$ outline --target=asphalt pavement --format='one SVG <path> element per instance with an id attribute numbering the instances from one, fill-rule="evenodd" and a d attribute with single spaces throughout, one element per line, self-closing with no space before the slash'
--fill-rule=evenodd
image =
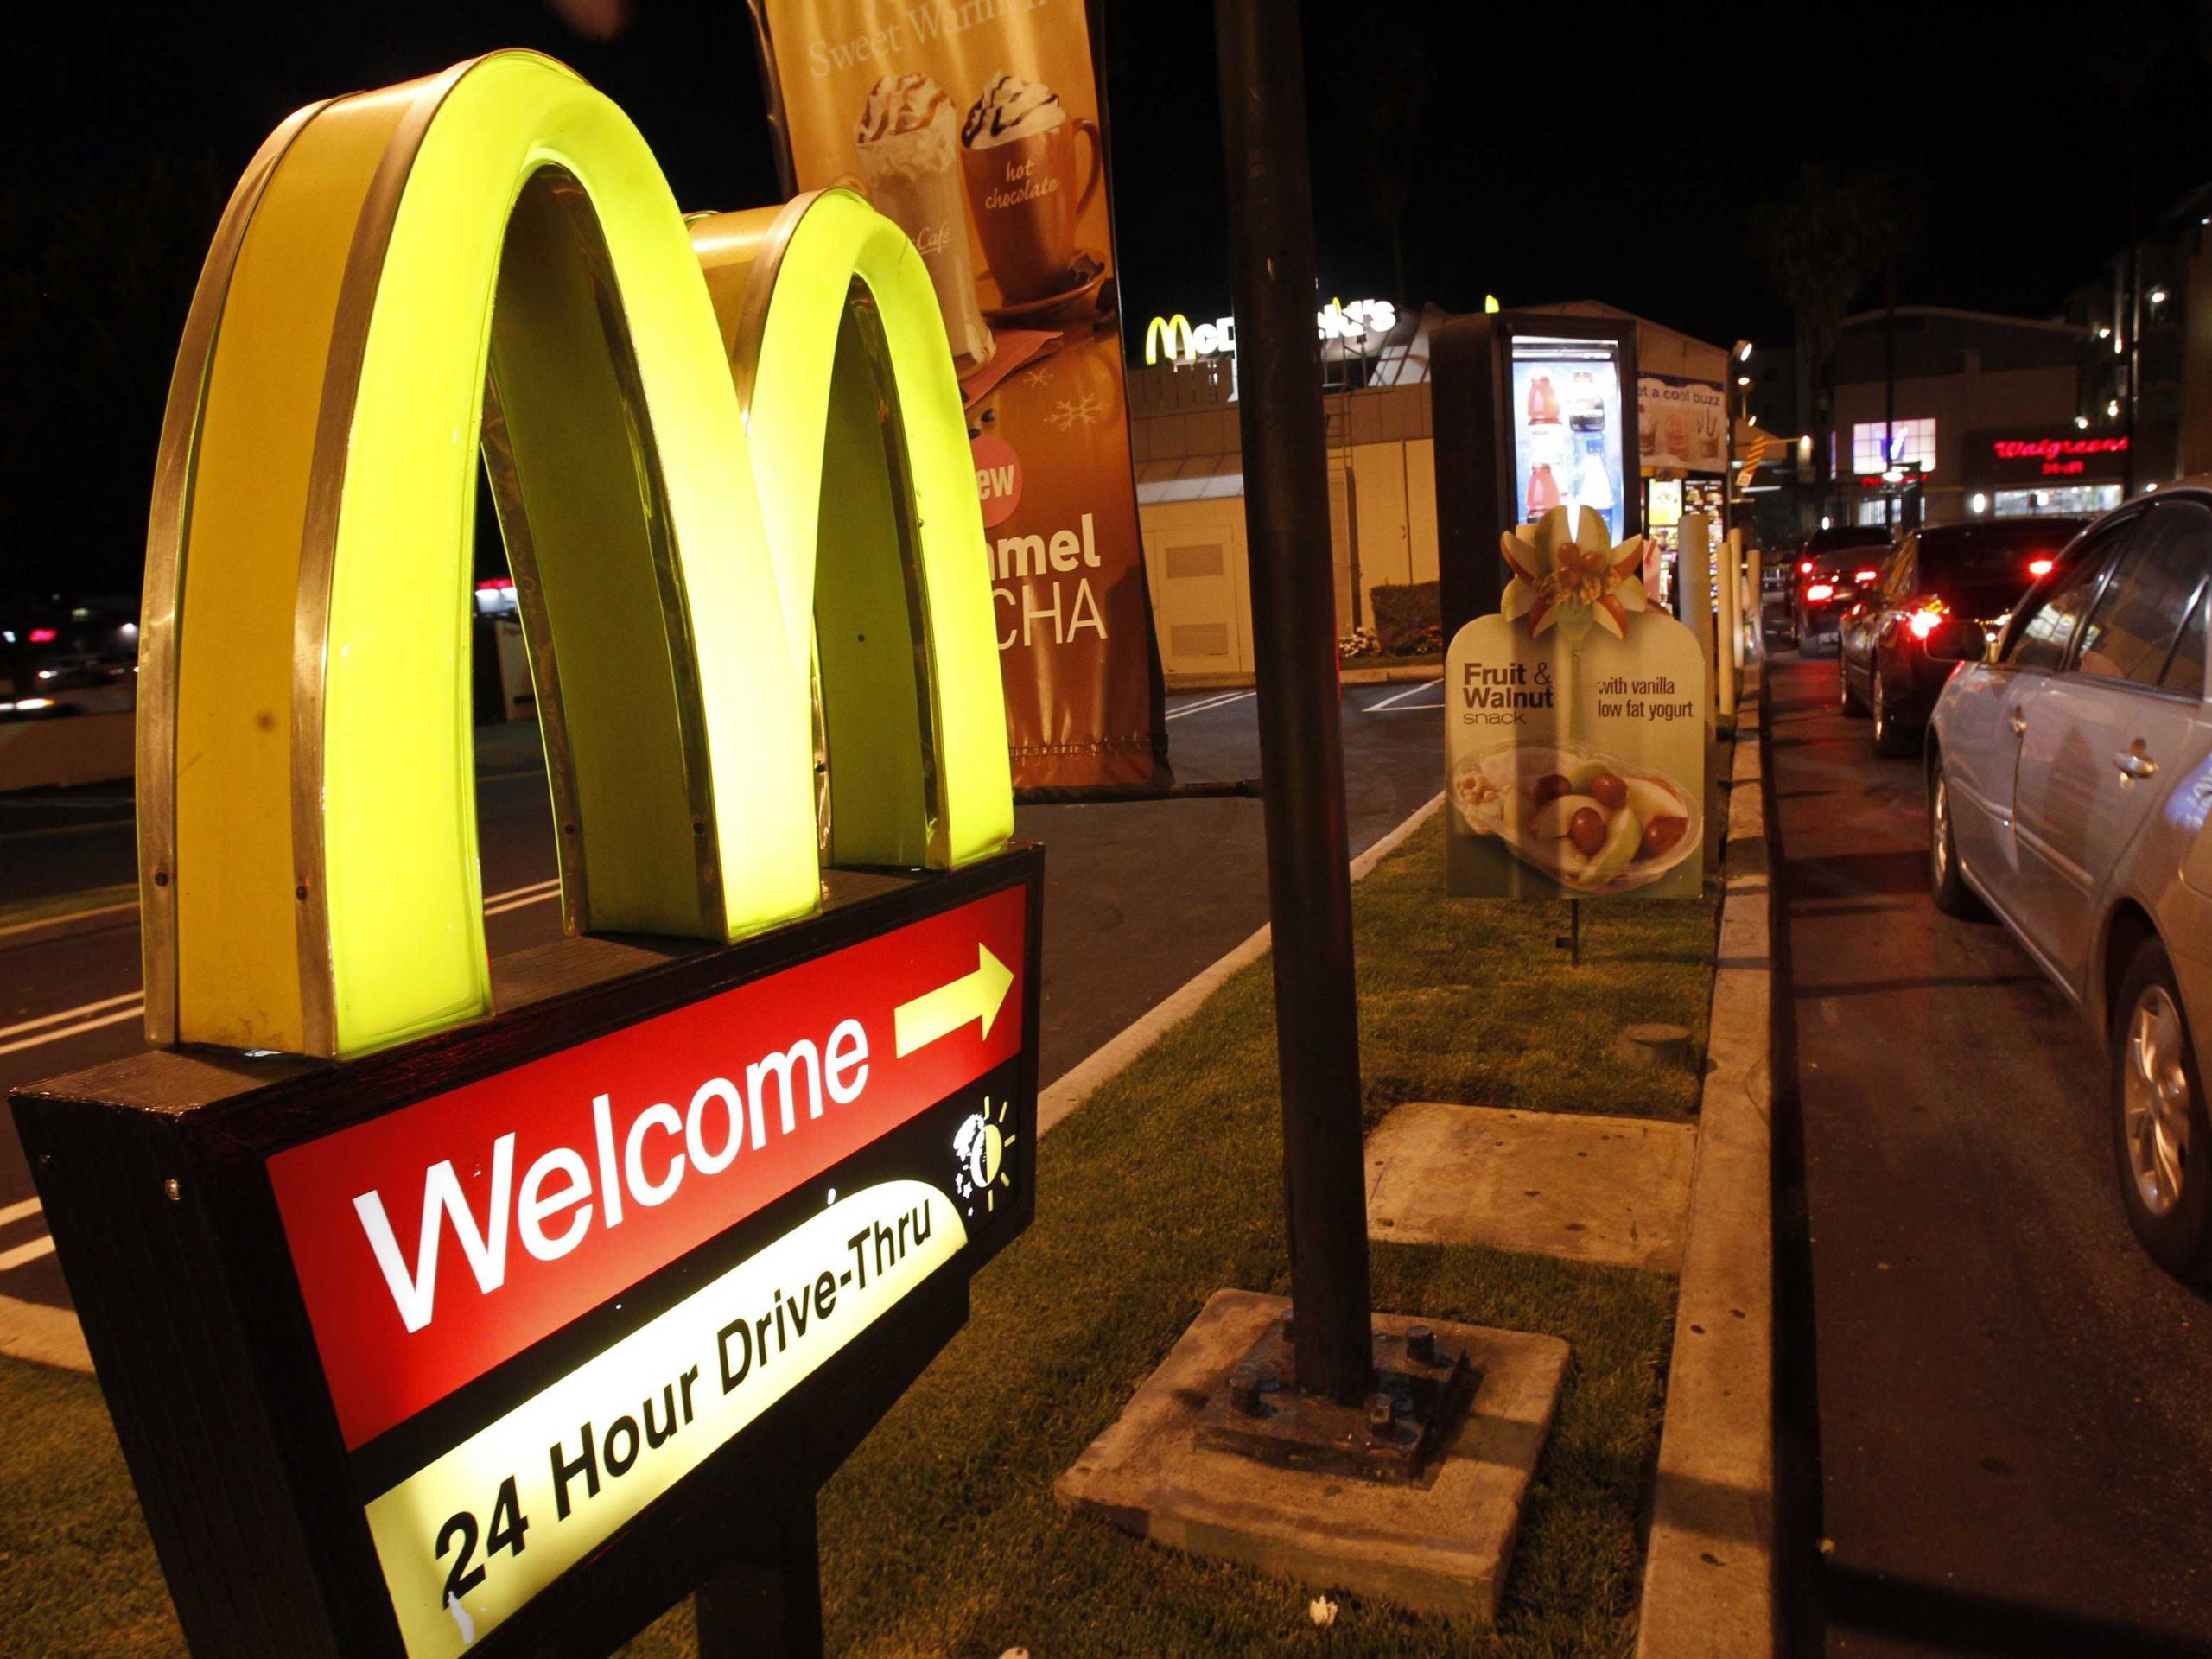
<path id="1" fill-rule="evenodd" d="M 1017 811 L 1017 835 L 1046 847 L 1040 1081 L 1050 1083 L 1268 920 L 1261 802 L 1253 798 L 1217 798 L 1092 806 L 1025 807 Z M 0 923 L 0 1091 L 124 1056 L 143 1048 L 136 904 L 110 902 L 95 912 L 26 924 Z M 556 938 L 559 925 L 553 827 L 533 725 L 479 733 L 479 823 L 490 951 L 498 957 Z M 0 907 L 134 880 L 130 791 L 120 784 L 0 797 Z M 1441 787 L 1440 682 L 1345 688 L 1342 704 L 1350 849 L 1356 855 L 1410 815 Z M 1252 692 L 1224 691 L 1170 698 L 1171 758 L 1182 781 L 1230 780 L 1258 775 L 1256 710 Z M 67 1289 L 42 1224 L 11 1118 L 0 1117 L 0 1297 L 67 1306 Z"/>
<path id="2" fill-rule="evenodd" d="M 1856 1656 L 1970 1652 L 2100 1655 L 2212 1649 L 2212 1306 L 2158 1270 L 2135 1245 L 2118 1200 L 2107 1126 L 2104 1063 L 2096 1038 L 1999 925 L 1942 918 L 1926 899 L 1924 787 L 1918 760 L 1875 759 L 1865 721 L 1838 714 L 1834 662 L 1788 658 L 1771 667 L 1769 758 L 1790 969 L 1795 1060 L 1777 1079 L 1785 1468 L 1796 1462 L 1806 1501 L 1792 1513 L 1802 1573 L 1795 1650 Z"/>

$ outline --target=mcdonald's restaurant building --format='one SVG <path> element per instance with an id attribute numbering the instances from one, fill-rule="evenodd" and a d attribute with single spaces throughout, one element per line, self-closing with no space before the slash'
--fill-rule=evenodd
<path id="1" fill-rule="evenodd" d="M 1234 339 L 1217 324 L 1155 339 L 1128 373 L 1133 451 L 1147 576 L 1164 670 L 1172 686 L 1250 677 L 1254 664 Z M 1330 522 L 1339 637 L 1376 625 L 1375 589 L 1437 582 L 1439 575 L 1437 502 L 1430 376 L 1430 339 L 1451 314 L 1428 306 L 1381 308 L 1392 324 L 1328 339 L 1325 313 L 1321 352 L 1327 429 Z M 1726 352 L 1591 302 L 1539 308 L 1603 315 L 1634 323 L 1641 364 L 1722 390 Z M 1129 345 L 1141 349 L 1146 338 L 1132 327 Z M 1656 469 L 1645 466 L 1644 488 L 1650 489 Z"/>

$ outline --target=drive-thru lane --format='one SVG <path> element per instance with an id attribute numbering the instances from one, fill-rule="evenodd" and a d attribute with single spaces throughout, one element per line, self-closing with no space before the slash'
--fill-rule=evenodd
<path id="1" fill-rule="evenodd" d="M 1103 805 L 1026 807 L 1017 813 L 1017 834 L 1047 846 L 1041 1081 L 1049 1083 L 1267 921 L 1261 802 L 1246 797 Z M 141 1049 L 139 945 L 135 907 L 125 904 L 92 916 L 0 931 L 0 1090 L 124 1056 Z M 490 949 L 496 957 L 556 938 L 559 922 L 551 820 L 532 731 L 510 728 L 479 734 L 479 813 Z M 1433 796 L 1440 777 L 1440 686 L 1429 683 L 1346 688 L 1343 707 L 1350 845 L 1356 855 Z M 0 869 L 0 903 L 55 892 L 58 867 L 73 890 L 130 881 L 133 869 L 127 794 L 108 786 L 72 796 L 0 798 L 0 835 L 14 822 L 41 831 L 81 821 L 82 834 L 25 836 Z M 1249 690 L 1171 698 L 1171 749 L 1180 779 L 1249 779 L 1258 772 L 1255 699 Z M 35 1206 L 32 1185 L 10 1121 L 0 1131 L 0 1296 L 67 1306 L 67 1290 Z"/>
<path id="2" fill-rule="evenodd" d="M 1818 1443 L 1817 1500 L 1798 1539 L 1833 1655 L 1985 1651 L 2110 1655 L 2212 1643 L 2212 1308 L 2152 1266 L 2129 1234 L 2114 1188 L 2100 1049 L 2077 1015 L 1998 925 L 1939 917 L 1926 899 L 1923 788 L 1918 760 L 1876 760 L 1865 722 L 1837 715 L 1833 659 L 1773 669 L 1770 760 L 1794 987 L 1795 1092 L 1779 1088 L 1783 1283 L 1784 1414 Z M 1802 1208 L 1792 1186 L 1791 1129 L 1802 1142 Z"/>

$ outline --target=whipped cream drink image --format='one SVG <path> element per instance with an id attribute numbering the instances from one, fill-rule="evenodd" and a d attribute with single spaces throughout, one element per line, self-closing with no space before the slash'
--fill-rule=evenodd
<path id="1" fill-rule="evenodd" d="M 953 352 L 963 367 L 988 360 L 995 343 L 978 308 L 976 273 L 963 213 L 962 186 L 957 168 L 958 125 L 953 105 L 931 76 L 912 72 L 881 77 L 871 89 L 855 134 L 861 175 L 874 207 L 906 231 L 922 255 L 937 295 Z"/>
<path id="2" fill-rule="evenodd" d="M 1070 288 L 1078 218 L 1097 188 L 1103 168 L 1098 129 L 1091 120 L 1070 118 L 1054 91 L 1041 84 L 1004 71 L 991 76 L 961 124 L 962 162 L 980 239 L 1000 293 L 1010 305 L 1045 300 Z M 1088 137 L 1090 146 L 1088 175 L 1078 189 L 1076 143 L 1078 133 Z"/>
<path id="3" fill-rule="evenodd" d="M 985 148 L 1057 129 L 1064 124 L 1065 111 L 1056 93 L 1046 86 L 1001 71 L 991 78 L 969 111 L 961 131 L 962 143 L 971 149 Z"/>

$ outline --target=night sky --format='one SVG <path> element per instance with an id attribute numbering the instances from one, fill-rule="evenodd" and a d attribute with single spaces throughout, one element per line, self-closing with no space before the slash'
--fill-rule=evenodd
<path id="1" fill-rule="evenodd" d="M 1787 343 L 1788 317 L 1745 245 L 1748 208 L 1788 191 L 1805 160 L 1893 173 L 1920 191 L 1925 229 L 1900 281 L 1903 301 L 2044 315 L 2126 237 L 2127 131 L 2135 133 L 2144 217 L 2212 175 L 2212 6 L 2180 4 L 1865 6 L 1641 6 L 1357 3 L 1304 7 L 1323 292 L 1473 308 L 1491 291 L 1509 304 L 1597 297 L 1711 340 Z M 638 120 L 688 208 L 756 206 L 779 195 L 743 0 L 633 0 L 613 40 L 587 39 L 543 0 L 359 0 L 267 13 L 206 4 L 13 8 L 0 225 L 15 279 L 1 322 L 8 399 L 20 411 L 48 396 L 86 408 L 67 444 L 110 448 L 134 481 L 139 522 L 168 364 L 198 257 L 227 188 L 262 137 L 289 111 L 314 98 L 406 79 L 499 45 L 533 45 L 573 63 Z M 1107 0 L 1108 70 L 1125 315 L 1226 311 L 1229 290 L 1210 9 L 1193 1 Z M 1406 218 L 1404 292 L 1370 202 L 1358 139 L 1362 105 L 1420 60 L 1434 67 Z M 42 461 L 16 439 L 0 450 L 0 556 L 26 559 L 25 540 L 58 532 L 54 477 L 92 464 Z M 100 280 L 36 275 L 53 224 L 87 201 L 100 206 L 67 233 L 118 264 Z M 127 303 L 149 315 L 118 332 L 95 313 Z M 92 547 L 60 556 L 106 562 L 105 528 Z M 2117 89 L 2135 86 L 2132 124 Z"/>

